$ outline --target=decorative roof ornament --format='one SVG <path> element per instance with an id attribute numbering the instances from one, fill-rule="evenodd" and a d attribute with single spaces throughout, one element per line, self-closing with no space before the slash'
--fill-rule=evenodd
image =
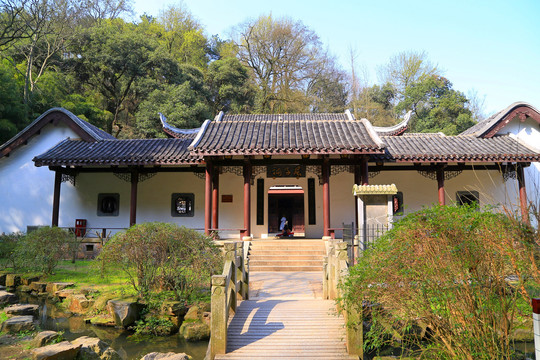
<path id="1" fill-rule="evenodd" d="M 398 136 L 403 134 L 408 128 L 408 124 L 412 115 L 412 111 L 410 111 L 405 115 L 404 120 L 397 124 L 389 127 L 381 127 L 373 126 L 373 129 L 381 136 Z"/>
<path id="2" fill-rule="evenodd" d="M 200 130 L 200 128 L 188 129 L 181 129 L 171 126 L 167 121 L 166 117 L 161 113 L 159 113 L 160 119 L 162 126 L 164 132 L 170 137 L 181 139 L 195 139 L 196 135 Z"/>
<path id="3" fill-rule="evenodd" d="M 397 194 L 398 190 L 395 184 L 387 185 L 359 185 L 355 184 L 352 191 L 354 196 L 367 195 L 393 195 Z"/>

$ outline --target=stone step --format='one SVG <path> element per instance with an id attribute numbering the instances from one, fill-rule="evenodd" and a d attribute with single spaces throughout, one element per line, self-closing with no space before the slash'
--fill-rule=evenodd
<path id="1" fill-rule="evenodd" d="M 289 266 L 293 265 L 312 266 L 322 266 L 322 260 L 293 259 L 283 259 L 279 260 L 267 259 L 262 259 L 256 258 L 249 260 L 249 266 L 266 265 L 270 265 Z"/>
<path id="2" fill-rule="evenodd" d="M 320 266 L 259 266 L 251 267 L 251 264 L 250 266 L 250 271 L 257 272 L 265 272 L 282 271 L 286 272 L 309 271 L 322 271 L 323 269 L 322 265 Z"/>
<path id="3" fill-rule="evenodd" d="M 256 254 L 258 255 L 254 255 L 250 256 L 250 259 L 265 260 L 267 261 L 272 260 L 286 260 L 290 259 L 299 260 L 315 260 L 322 261 L 322 256 L 318 255 L 291 254 L 269 254 L 271 255 L 263 254 Z"/>
<path id="4" fill-rule="evenodd" d="M 276 250 L 274 249 L 270 250 L 266 250 L 256 249 L 249 252 L 250 257 L 257 256 L 282 256 L 287 255 L 294 256 L 292 255 L 301 256 L 315 256 L 322 259 L 327 254 L 323 251 L 313 250 L 292 251 Z"/>

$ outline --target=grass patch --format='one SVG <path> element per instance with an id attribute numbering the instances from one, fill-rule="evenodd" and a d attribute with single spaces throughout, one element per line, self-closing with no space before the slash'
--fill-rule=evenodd
<path id="1" fill-rule="evenodd" d="M 8 319 L 8 315 L 4 312 L 0 312 L 0 324 L 1 324 L 7 320 Z"/>

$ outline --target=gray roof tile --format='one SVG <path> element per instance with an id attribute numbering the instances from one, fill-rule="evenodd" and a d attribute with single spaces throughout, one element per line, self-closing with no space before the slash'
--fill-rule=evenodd
<path id="1" fill-rule="evenodd" d="M 193 139 L 140 139 L 118 140 L 108 140 L 92 143 L 76 140 L 66 139 L 43 154 L 36 156 L 33 160 L 37 166 L 67 166 L 132 165 L 136 166 L 149 165 L 170 165 L 191 164 L 200 162 L 200 157 L 191 155 L 187 148 Z"/>

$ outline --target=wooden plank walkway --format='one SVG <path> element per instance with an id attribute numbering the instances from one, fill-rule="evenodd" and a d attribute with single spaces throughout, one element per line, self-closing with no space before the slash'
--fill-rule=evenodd
<path id="1" fill-rule="evenodd" d="M 241 360 L 298 359 L 358 359 L 358 357 L 348 355 L 346 349 L 344 319 L 336 313 L 335 302 L 331 300 L 322 300 L 322 272 L 270 272 L 258 273 L 250 273 L 250 281 L 254 286 L 250 291 L 250 300 L 242 301 L 237 308 L 236 314 L 229 319 L 227 345 L 227 354 L 215 356 L 216 360 L 233 359 Z"/>

